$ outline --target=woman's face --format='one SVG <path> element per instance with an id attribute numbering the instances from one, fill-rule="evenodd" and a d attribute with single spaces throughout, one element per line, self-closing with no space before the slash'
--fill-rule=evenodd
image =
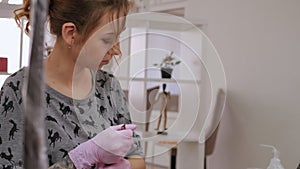
<path id="1" fill-rule="evenodd" d="M 82 48 L 80 52 L 79 57 L 77 60 L 82 66 L 87 67 L 93 70 L 97 70 L 99 69 L 104 65 L 108 64 L 113 56 L 116 55 L 120 55 L 121 53 L 119 42 L 118 43 L 119 34 L 117 30 L 119 30 L 122 28 L 117 28 L 116 25 L 123 25 L 121 24 L 116 24 L 121 20 L 115 20 L 117 21 L 109 22 L 108 20 L 102 22 L 106 24 L 101 24 L 98 28 L 86 42 Z"/>

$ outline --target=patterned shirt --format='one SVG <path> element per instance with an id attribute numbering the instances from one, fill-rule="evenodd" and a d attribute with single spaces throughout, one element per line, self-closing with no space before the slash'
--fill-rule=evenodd
<path id="1" fill-rule="evenodd" d="M 60 161 L 64 158 L 68 156 L 68 152 L 73 149 L 81 143 L 93 137 L 98 133 L 110 126 L 120 124 L 126 124 L 131 123 L 130 115 L 128 110 L 126 98 L 117 79 L 113 75 L 103 71 L 98 71 L 94 73 L 93 88 L 87 97 L 81 100 L 76 100 L 64 95 L 47 85 L 45 85 L 44 92 L 44 100 L 43 109 L 45 112 L 45 136 L 49 166 Z M 23 140 L 24 124 L 22 94 L 21 90 L 26 77 L 27 68 L 23 68 L 7 78 L 1 89 L 0 96 L 0 169 L 11 168 L 22 168 Z M 142 147 L 140 141 L 140 137 L 134 132 L 134 142 L 127 156 L 137 155 L 142 156 Z"/>

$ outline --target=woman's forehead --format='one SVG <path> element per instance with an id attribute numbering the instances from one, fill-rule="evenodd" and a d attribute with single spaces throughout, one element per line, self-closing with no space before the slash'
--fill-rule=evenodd
<path id="1" fill-rule="evenodd" d="M 121 32 L 125 30 L 125 18 L 123 17 L 121 18 L 120 18 L 116 20 L 110 21 L 109 19 L 105 19 L 107 20 L 101 22 L 97 28 L 96 32 L 94 33 L 99 34 L 113 34 L 117 35 L 121 33 Z"/>

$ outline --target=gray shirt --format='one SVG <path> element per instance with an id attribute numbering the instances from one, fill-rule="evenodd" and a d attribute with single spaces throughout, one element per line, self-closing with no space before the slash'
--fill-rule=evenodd
<path id="1" fill-rule="evenodd" d="M 43 109 L 45 112 L 45 135 L 49 165 L 51 165 L 66 157 L 68 152 L 73 149 L 81 143 L 86 141 L 108 127 L 114 125 L 131 123 L 130 115 L 128 110 L 126 98 L 117 79 L 113 75 L 103 71 L 98 71 L 94 73 L 93 88 L 86 99 L 78 100 L 73 99 L 64 95 L 45 84 Z M 0 169 L 9 167 L 22 168 L 24 118 L 23 115 L 23 106 L 21 90 L 26 77 L 26 72 L 27 68 L 23 68 L 7 78 L 1 89 L 0 97 Z M 134 132 L 134 142 L 127 156 L 138 155 L 142 156 L 142 147 L 140 141 L 140 137 Z"/>

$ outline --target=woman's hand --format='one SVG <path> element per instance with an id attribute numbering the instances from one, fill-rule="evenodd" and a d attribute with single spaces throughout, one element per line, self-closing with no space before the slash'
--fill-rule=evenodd
<path id="1" fill-rule="evenodd" d="M 133 143 L 132 135 L 133 137 L 133 131 L 136 127 L 136 125 L 132 124 L 125 124 L 127 125 L 122 125 L 112 126 L 97 135 L 93 138 L 92 137 L 92 141 L 105 151 L 105 153 L 100 155 L 101 157 L 101 161 L 105 164 L 111 164 L 115 163 L 120 159 L 121 159 L 126 155 L 130 148 Z"/>
<path id="2" fill-rule="evenodd" d="M 129 150 L 133 142 L 132 136 L 133 134 L 133 130 L 137 127 L 133 124 L 126 124 L 125 129 L 123 129 L 123 125 L 112 126 L 98 134 L 93 138 L 81 144 L 74 149 L 69 152 L 69 156 L 72 161 L 77 168 L 84 169 L 92 167 L 95 164 L 114 164 L 122 160 Z"/>

